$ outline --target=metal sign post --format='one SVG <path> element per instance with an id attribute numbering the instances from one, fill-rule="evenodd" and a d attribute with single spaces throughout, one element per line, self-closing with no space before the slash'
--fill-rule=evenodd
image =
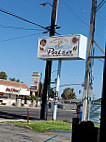
<path id="1" fill-rule="evenodd" d="M 58 99 L 59 87 L 60 83 L 60 79 L 61 65 L 61 60 L 58 60 L 58 65 L 57 78 L 56 89 L 56 93 L 54 101 L 54 105 L 53 116 L 53 120 L 56 120 L 57 109 Z"/>

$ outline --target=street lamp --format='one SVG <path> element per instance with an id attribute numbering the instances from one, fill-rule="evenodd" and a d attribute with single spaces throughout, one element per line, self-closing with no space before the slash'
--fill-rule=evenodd
<path id="1" fill-rule="evenodd" d="M 45 7 L 47 4 L 51 6 L 52 8 L 53 6 L 51 3 L 47 2 L 45 3 L 40 4 L 41 7 Z"/>
<path id="2" fill-rule="evenodd" d="M 49 2 L 44 3 L 40 4 L 40 7 L 45 7 L 46 5 L 50 5 L 53 9 L 53 5 Z M 51 29 L 51 26 L 49 26 L 45 28 L 49 31 L 43 32 L 43 34 L 44 34 L 48 33 Z M 54 25 L 55 30 L 56 29 L 60 29 L 61 27 L 62 26 Z"/>

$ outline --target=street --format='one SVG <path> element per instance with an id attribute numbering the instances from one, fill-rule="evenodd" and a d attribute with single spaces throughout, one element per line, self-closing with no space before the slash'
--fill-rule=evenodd
<path id="1" fill-rule="evenodd" d="M 0 121 L 6 120 L 4 121 L 11 120 L 16 120 L 20 119 L 27 120 L 27 108 L 19 107 L 21 108 L 15 107 L 10 107 L 4 106 L 0 106 Z M 66 120 L 72 121 L 72 118 L 75 117 L 76 117 L 76 111 L 72 110 L 66 110 L 58 109 L 57 114 L 57 120 L 63 120 L 61 121 Z M 36 107 L 34 108 L 29 108 L 29 119 L 32 120 L 40 120 L 40 108 L 36 108 Z M 48 120 L 52 120 L 52 112 L 49 108 L 48 113 Z"/>

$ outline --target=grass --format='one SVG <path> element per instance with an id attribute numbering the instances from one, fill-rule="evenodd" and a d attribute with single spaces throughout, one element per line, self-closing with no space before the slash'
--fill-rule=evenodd
<path id="1" fill-rule="evenodd" d="M 95 124 L 95 127 L 100 128 L 100 124 Z"/>
<path id="2" fill-rule="evenodd" d="M 41 132 L 45 132 L 49 130 L 58 130 L 63 131 L 61 130 L 66 131 L 71 131 L 72 129 L 72 123 L 70 122 L 56 121 L 30 121 L 29 125 L 28 123 L 27 125 L 27 121 L 10 121 L 12 122 L 7 122 L 15 125 L 19 125 L 28 127 L 32 128 L 32 131 Z"/>
<path id="3" fill-rule="evenodd" d="M 11 123 L 11 124 L 23 126 L 28 127 L 32 129 L 32 131 L 39 132 L 44 132 L 42 133 L 49 131 L 47 130 L 52 130 L 67 131 L 72 131 L 72 123 L 68 121 L 63 121 L 65 122 L 61 121 L 30 121 L 29 125 L 27 122 L 28 121 L 8 121 L 10 122 L 6 122 L 0 123 L 0 124 Z M 100 127 L 100 125 L 96 125 L 95 123 L 95 127 Z"/>

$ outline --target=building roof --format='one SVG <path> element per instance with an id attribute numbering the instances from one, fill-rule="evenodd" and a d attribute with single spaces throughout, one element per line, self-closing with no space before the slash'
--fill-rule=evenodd
<path id="1" fill-rule="evenodd" d="M 19 88 L 23 88 L 29 90 L 30 90 L 26 84 L 25 83 L 21 83 L 7 80 L 0 79 L 0 85 L 4 85 L 11 86 Z"/>
<path id="2" fill-rule="evenodd" d="M 40 73 L 38 72 L 33 72 L 32 76 L 39 76 L 40 78 Z"/>

